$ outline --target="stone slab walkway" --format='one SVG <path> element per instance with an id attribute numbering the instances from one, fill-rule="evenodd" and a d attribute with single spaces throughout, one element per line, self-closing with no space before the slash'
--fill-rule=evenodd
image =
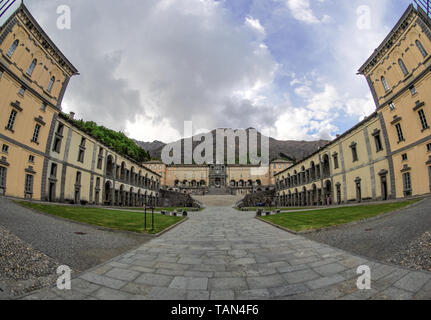
<path id="1" fill-rule="evenodd" d="M 239 212 L 227 207 L 213 207 L 197 213 L 190 213 L 190 219 L 169 232 L 144 244 L 138 248 L 120 256 L 87 272 L 72 280 L 72 291 L 61 291 L 56 288 L 48 288 L 28 295 L 23 299 L 133 299 L 182 300 L 215 299 L 219 300 L 276 299 L 431 299 L 431 273 L 412 271 L 371 261 L 284 231 L 255 219 L 253 212 Z M 357 277 L 356 270 L 359 265 L 367 265 L 371 268 L 372 290 L 359 291 L 356 285 Z"/>

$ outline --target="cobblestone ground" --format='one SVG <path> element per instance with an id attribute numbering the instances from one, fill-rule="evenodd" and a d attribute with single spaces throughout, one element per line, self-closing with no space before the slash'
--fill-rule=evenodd
<path id="1" fill-rule="evenodd" d="M 27 295 L 24 299 L 185 299 L 191 300 L 206 299 L 228 300 L 237 299 L 417 299 L 431 299 L 431 273 L 412 271 L 371 261 L 284 231 L 255 219 L 253 212 L 239 212 L 229 208 L 220 207 L 207 209 L 198 213 L 192 213 L 189 220 L 167 233 L 142 245 L 137 249 L 118 257 L 87 272 L 72 280 L 72 290 L 66 292 L 53 288 L 46 289 Z M 363 291 L 357 289 L 357 266 L 366 264 L 372 269 L 372 289 Z"/>

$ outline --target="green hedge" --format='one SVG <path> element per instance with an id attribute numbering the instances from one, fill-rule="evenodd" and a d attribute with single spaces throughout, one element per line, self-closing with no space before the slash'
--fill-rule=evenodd
<path id="1" fill-rule="evenodd" d="M 99 125 L 93 121 L 75 120 L 70 119 L 68 115 L 61 113 L 60 116 L 64 119 L 70 122 L 87 134 L 91 136 L 108 147 L 122 155 L 130 158 L 138 162 L 142 162 L 149 161 L 150 157 L 147 151 L 140 147 L 136 145 L 136 143 L 125 135 L 124 133 L 115 131 Z"/>

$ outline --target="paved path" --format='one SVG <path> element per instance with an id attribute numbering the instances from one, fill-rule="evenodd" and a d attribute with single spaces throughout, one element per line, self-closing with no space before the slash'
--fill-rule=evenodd
<path id="1" fill-rule="evenodd" d="M 82 271 L 89 269 L 102 263 L 141 244 L 151 238 L 138 235 L 114 232 L 103 230 L 97 227 L 80 224 L 55 217 L 38 213 L 18 205 L 6 198 L 0 197 L 0 224 L 21 239 L 29 244 L 34 248 L 55 259 L 60 263 L 70 266 L 73 270 Z"/>
<path id="2" fill-rule="evenodd" d="M 351 225 L 343 227 L 306 235 L 307 238 L 327 244 L 353 253 L 369 257 L 381 261 L 385 261 L 390 259 L 400 252 L 408 248 L 409 244 L 419 238 L 426 232 L 431 230 L 431 198 L 410 207 L 390 214 L 378 219 L 355 225 Z"/>
<path id="3" fill-rule="evenodd" d="M 55 288 L 45 289 L 25 297 L 26 299 L 232 299 L 394 299 L 431 298 L 431 273 L 415 272 L 370 261 L 281 230 L 256 219 L 253 212 L 239 212 L 227 207 L 209 208 L 201 212 L 190 214 L 190 219 L 169 232 L 146 243 L 134 250 L 81 275 L 72 281 L 72 291 L 63 292 Z M 359 291 L 356 286 L 356 267 L 364 264 L 368 265 L 372 272 L 372 290 Z"/>

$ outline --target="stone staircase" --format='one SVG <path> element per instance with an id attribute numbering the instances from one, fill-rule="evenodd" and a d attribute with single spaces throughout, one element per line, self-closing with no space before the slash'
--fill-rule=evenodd
<path id="1" fill-rule="evenodd" d="M 230 194 L 229 190 L 225 187 L 218 188 L 210 187 L 207 194 L 208 195 L 212 196 L 213 195 L 228 195 Z"/>
<path id="2" fill-rule="evenodd" d="M 210 195 L 200 196 L 194 195 L 192 196 L 193 198 L 201 203 L 206 207 L 230 207 L 234 206 L 237 202 L 244 198 L 244 196 L 242 195 L 233 195 L 235 196 L 223 194 L 224 195 L 215 195 Z"/>

